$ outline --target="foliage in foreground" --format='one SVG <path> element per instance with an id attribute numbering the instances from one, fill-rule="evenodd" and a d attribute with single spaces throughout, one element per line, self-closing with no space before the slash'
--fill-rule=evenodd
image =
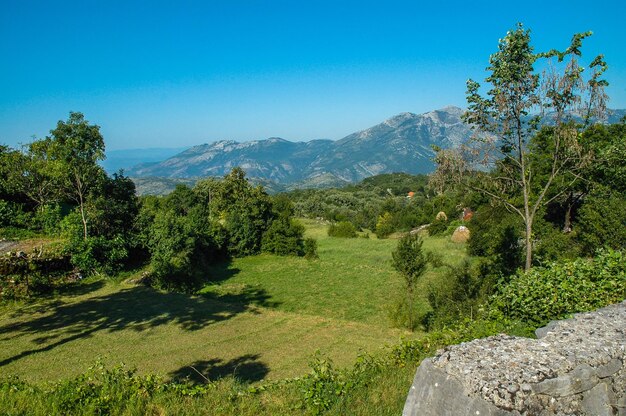
<path id="1" fill-rule="evenodd" d="M 518 272 L 494 299 L 494 306 L 508 317 L 523 320 L 537 325 L 541 325 L 551 320 L 564 318 L 572 313 L 591 310 L 622 301 L 626 298 L 626 253 L 608 249 L 599 251 L 597 256 L 591 260 L 580 258 L 573 261 L 555 262 L 546 267 L 536 267 L 525 273 Z"/>

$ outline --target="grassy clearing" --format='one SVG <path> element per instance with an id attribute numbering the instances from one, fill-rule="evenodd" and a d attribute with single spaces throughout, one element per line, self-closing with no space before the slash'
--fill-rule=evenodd
<path id="1" fill-rule="evenodd" d="M 279 310 L 360 322 L 383 327 L 389 327 L 388 311 L 391 301 L 402 294 L 404 281 L 391 267 L 391 253 L 398 241 L 394 239 L 356 238 L 348 239 L 327 237 L 327 224 L 309 220 L 303 220 L 307 228 L 307 236 L 318 239 L 319 260 L 309 261 L 301 258 L 264 255 L 235 259 L 232 263 L 211 269 L 210 274 L 215 283 L 203 289 L 203 293 L 236 294 L 243 290 L 262 289 L 268 296 L 268 300 Z M 423 249 L 439 253 L 447 264 L 458 264 L 466 257 L 464 245 L 450 242 L 448 237 L 425 238 Z M 427 270 L 422 280 L 422 288 L 433 280 L 443 278 L 446 267 Z M 427 308 L 426 300 L 422 299 L 421 309 Z"/>
<path id="2" fill-rule="evenodd" d="M 352 362 L 360 349 L 371 351 L 386 342 L 394 342 L 400 335 L 399 331 L 332 319 L 284 312 L 255 306 L 263 295 L 254 293 L 226 297 L 227 302 L 211 295 L 193 296 L 160 292 L 140 286 L 105 284 L 99 280 L 84 286 L 85 293 L 63 297 L 3 312 L 0 321 L 0 365 L 3 374 L 16 374 L 29 381 L 55 380 L 81 373 L 99 357 L 109 366 L 123 362 L 145 373 L 158 373 L 177 378 L 195 374 L 190 365 L 211 379 L 232 375 L 248 381 L 296 376 L 304 372 L 311 355 L 318 349 L 343 364 Z"/>
<path id="3" fill-rule="evenodd" d="M 0 307 L 0 370 L 3 375 L 16 374 L 28 381 L 37 382 L 56 380 L 81 373 L 99 358 L 109 367 L 123 362 L 143 373 L 160 373 L 168 378 L 199 377 L 195 370 L 212 379 L 233 375 L 243 381 L 273 380 L 301 375 L 308 371 L 308 363 L 316 349 L 340 366 L 350 365 L 360 351 L 374 352 L 387 343 L 396 343 L 401 336 L 417 336 L 391 327 L 386 314 L 388 306 L 402 289 L 402 279 L 391 269 L 390 254 L 396 244 L 396 240 L 356 239 L 337 239 L 326 237 L 326 226 L 307 220 L 307 234 L 318 239 L 320 259 L 313 261 L 264 255 L 235 260 L 229 264 L 214 267 L 209 273 L 216 280 L 194 296 L 163 292 L 122 282 L 95 280 L 81 284 L 73 292 L 31 304 L 17 303 Z M 463 247 L 440 239 L 427 239 L 424 244 L 425 249 L 445 253 L 444 260 L 457 262 L 464 257 Z M 441 278 L 442 270 L 429 271 L 424 280 Z"/>

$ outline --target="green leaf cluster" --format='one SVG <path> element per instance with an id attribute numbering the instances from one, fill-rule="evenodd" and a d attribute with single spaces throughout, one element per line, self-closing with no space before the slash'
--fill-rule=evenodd
<path id="1" fill-rule="evenodd" d="M 540 326 L 552 320 L 565 318 L 572 313 L 591 310 L 624 300 L 626 296 L 626 256 L 624 252 L 607 249 L 599 251 L 596 257 L 590 260 L 582 258 L 571 261 L 555 262 L 545 267 L 536 267 L 525 273 L 520 271 L 505 285 L 501 287 L 500 291 L 493 299 L 493 306 L 507 317 L 531 323 Z"/>

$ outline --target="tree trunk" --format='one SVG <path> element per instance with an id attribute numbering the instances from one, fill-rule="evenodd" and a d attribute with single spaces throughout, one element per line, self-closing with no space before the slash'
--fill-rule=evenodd
<path id="1" fill-rule="evenodd" d="M 525 238 L 526 246 L 526 252 L 525 271 L 529 271 L 531 269 L 532 261 L 532 222 L 529 218 L 526 221 L 526 234 Z"/>
<path id="2" fill-rule="evenodd" d="M 564 222 L 563 232 L 565 233 L 569 233 L 572 231 L 571 222 L 571 217 L 572 205 L 574 204 L 568 204 L 567 209 L 566 207 Z"/>
<path id="3" fill-rule="evenodd" d="M 564 233 L 568 233 L 572 231 L 571 222 L 571 215 L 575 202 L 578 198 L 575 199 L 573 193 L 569 192 L 566 202 L 566 208 L 565 212 L 564 221 L 563 231 Z"/>

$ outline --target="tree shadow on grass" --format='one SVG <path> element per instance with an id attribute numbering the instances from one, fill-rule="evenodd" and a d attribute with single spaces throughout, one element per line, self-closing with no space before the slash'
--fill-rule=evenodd
<path id="1" fill-rule="evenodd" d="M 265 290 L 259 287 L 246 285 L 245 284 L 239 287 L 229 287 L 228 291 L 224 293 L 202 293 L 197 296 L 205 297 L 209 299 L 215 299 L 221 302 L 232 304 L 236 304 L 240 302 L 240 299 L 245 299 L 250 311 L 256 313 L 255 309 L 251 308 L 253 306 L 269 308 L 277 308 L 281 303 L 269 299 L 271 298 Z"/>
<path id="2" fill-rule="evenodd" d="M 105 286 L 105 280 L 103 279 L 93 281 L 89 282 L 77 282 L 68 284 L 61 288 L 57 290 L 56 296 L 60 295 L 67 296 L 78 296 L 85 295 L 100 289 Z"/>
<path id="3" fill-rule="evenodd" d="M 239 268 L 233 267 L 231 261 L 225 261 L 219 263 L 210 265 L 207 269 L 208 275 L 207 282 L 211 283 L 215 283 L 225 281 L 236 275 L 241 271 Z"/>
<path id="4" fill-rule="evenodd" d="M 100 289 L 105 285 L 105 280 L 99 280 L 86 283 L 81 282 L 73 283 L 64 287 L 53 294 L 47 294 L 38 296 L 30 299 L 26 299 L 23 305 L 9 314 L 10 318 L 18 318 L 21 316 L 30 316 L 37 313 L 45 313 L 63 304 L 59 297 L 60 293 L 64 297 L 85 295 L 89 293 L 94 292 Z"/>
<path id="5" fill-rule="evenodd" d="M 190 381 L 193 383 L 203 384 L 209 381 L 215 381 L 225 377 L 232 376 L 238 380 L 250 383 L 263 380 L 269 372 L 269 367 L 264 363 L 258 360 L 261 355 L 255 354 L 247 354 L 228 361 L 218 359 L 202 360 L 198 361 L 174 371 L 169 374 L 174 381 Z"/>
<path id="6" fill-rule="evenodd" d="M 18 322 L 0 326 L 0 334 L 5 334 L 1 340 L 8 342 L 12 339 L 24 336 L 36 336 L 31 342 L 38 346 L 8 357 L 0 351 L 0 367 L 35 353 L 51 350 L 59 346 L 76 340 L 90 337 L 97 332 L 112 332 L 124 330 L 144 331 L 164 324 L 174 324 L 187 331 L 194 331 L 215 323 L 229 319 L 241 313 L 254 309 L 254 305 L 263 306 L 270 306 L 267 293 L 262 289 L 257 288 L 222 297 L 212 294 L 194 296 L 178 293 L 166 293 L 142 286 L 137 286 L 78 301 L 57 301 L 46 305 L 45 315 L 32 318 L 26 316 Z"/>

